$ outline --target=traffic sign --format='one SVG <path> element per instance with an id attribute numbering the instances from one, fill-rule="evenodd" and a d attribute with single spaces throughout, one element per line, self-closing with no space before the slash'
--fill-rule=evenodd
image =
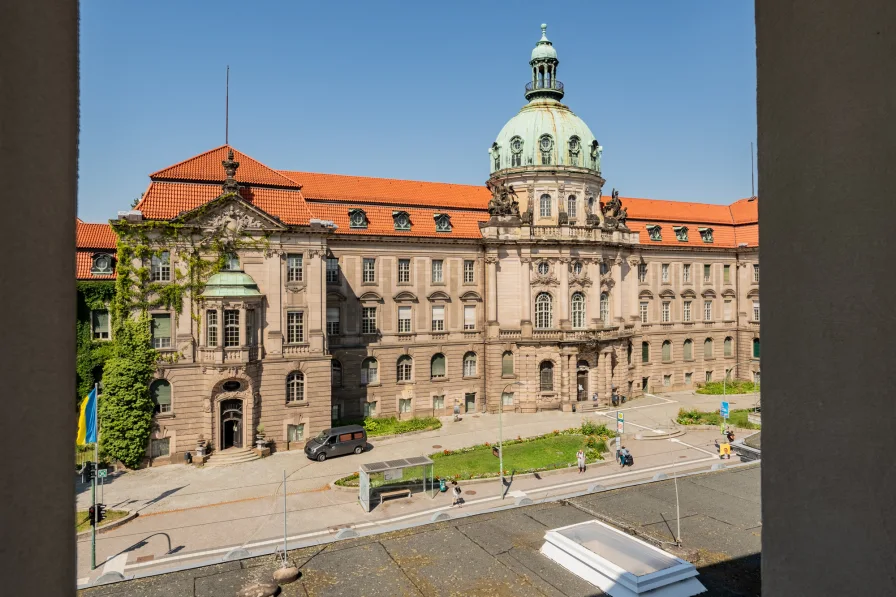
<path id="1" fill-rule="evenodd" d="M 107 476 L 108 469 L 98 469 L 97 473 L 97 477 L 100 478 L 106 478 Z"/>
<path id="2" fill-rule="evenodd" d="M 617 412 L 617 434 L 622 435 L 624 432 L 624 412 Z"/>
<path id="3" fill-rule="evenodd" d="M 726 419 L 729 418 L 729 403 L 726 401 L 722 401 L 721 404 L 720 414 L 722 418 Z"/>

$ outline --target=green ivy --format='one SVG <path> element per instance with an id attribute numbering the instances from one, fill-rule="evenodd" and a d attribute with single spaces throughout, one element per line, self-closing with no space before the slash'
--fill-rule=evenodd
<path id="1" fill-rule="evenodd" d="M 77 283 L 78 306 L 77 311 L 76 387 L 75 404 L 79 405 L 81 401 L 100 380 L 96 372 L 101 371 L 106 361 L 112 355 L 112 343 L 107 340 L 98 341 L 93 339 L 91 321 L 91 311 L 107 309 L 114 298 L 115 292 L 115 283 L 109 279 L 101 281 L 81 281 Z"/>

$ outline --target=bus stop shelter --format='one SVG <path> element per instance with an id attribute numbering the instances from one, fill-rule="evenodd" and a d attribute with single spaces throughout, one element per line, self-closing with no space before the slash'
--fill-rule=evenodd
<path id="1" fill-rule="evenodd" d="M 359 470 L 359 500 L 366 513 L 372 510 L 372 501 L 380 504 L 385 496 L 393 497 L 404 491 L 408 496 L 416 490 L 421 491 L 433 499 L 439 490 L 434 481 L 434 462 L 426 456 L 417 456 L 408 458 L 363 464 Z"/>

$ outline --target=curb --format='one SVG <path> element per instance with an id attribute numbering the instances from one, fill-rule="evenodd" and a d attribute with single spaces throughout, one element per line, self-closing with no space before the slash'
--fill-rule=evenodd
<path id="1" fill-rule="evenodd" d="M 118 527 L 132 520 L 137 517 L 139 513 L 136 511 L 132 511 L 124 517 L 104 525 L 102 525 L 96 528 L 97 535 Z M 87 530 L 77 533 L 76 540 L 79 539 L 89 537 L 93 531 Z"/>

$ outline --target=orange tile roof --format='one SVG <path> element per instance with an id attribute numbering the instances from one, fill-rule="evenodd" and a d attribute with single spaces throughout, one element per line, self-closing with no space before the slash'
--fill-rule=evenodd
<path id="1" fill-rule="evenodd" d="M 76 247 L 81 248 L 104 249 L 115 249 L 117 245 L 117 237 L 109 224 L 95 223 L 86 223 L 77 218 L 76 223 Z"/>
<path id="2" fill-rule="evenodd" d="M 156 172 L 150 175 L 151 180 L 210 182 L 222 183 L 225 178 L 225 172 L 221 162 L 227 159 L 228 150 L 233 150 L 235 160 L 240 164 L 236 172 L 235 177 L 241 184 L 270 186 L 299 189 L 301 185 L 294 180 L 274 170 L 228 145 L 223 145 Z"/>
<path id="3" fill-rule="evenodd" d="M 92 257 L 96 251 L 88 250 L 76 250 L 76 278 L 79 280 L 110 280 L 115 278 L 114 274 L 110 275 L 96 276 L 91 274 L 92 263 L 93 263 Z"/>
<path id="4" fill-rule="evenodd" d="M 752 197 L 750 198 L 742 199 L 735 202 L 729 206 L 732 217 L 735 224 L 753 224 L 758 223 L 758 198 Z"/>
<path id="5" fill-rule="evenodd" d="M 487 209 L 491 194 L 485 186 L 466 185 L 355 176 L 289 171 L 282 170 L 281 173 L 301 183 L 303 195 L 308 199 L 361 202 L 368 203 L 385 203 L 393 205 L 445 207 L 467 209 Z"/>
<path id="6" fill-rule="evenodd" d="M 396 236 L 414 238 L 424 237 L 454 239 L 481 239 L 478 223 L 488 219 L 487 213 L 483 218 L 483 212 L 470 210 L 419 208 L 400 206 L 368 205 L 363 207 L 368 220 L 368 227 L 364 229 L 350 229 L 348 211 L 358 204 L 322 202 L 311 204 L 312 209 L 320 219 L 332 221 L 337 224 L 336 234 Z M 411 219 L 411 231 L 398 231 L 394 229 L 393 211 L 406 211 Z M 449 215 L 452 227 L 451 232 L 436 232 L 434 213 L 443 213 Z"/>
<path id="7" fill-rule="evenodd" d="M 731 225 L 706 225 L 690 222 L 679 222 L 671 223 L 652 220 L 648 221 L 628 219 L 627 225 L 633 232 L 639 232 L 639 243 L 644 246 L 666 246 L 711 247 L 731 248 L 736 246 L 735 237 L 735 227 Z M 686 226 L 688 230 L 688 241 L 684 242 L 677 240 L 672 226 Z M 647 225 L 660 225 L 662 240 L 658 241 L 651 240 L 647 231 Z M 703 241 L 699 232 L 698 227 L 708 227 L 713 229 L 713 243 L 707 243 Z"/>
<path id="8" fill-rule="evenodd" d="M 627 210 L 628 217 L 634 219 L 655 220 L 669 222 L 674 222 L 710 224 L 733 224 L 731 212 L 728 205 L 698 203 L 636 198 L 619 197 L 622 204 Z M 610 198 L 601 197 L 602 204 Z"/>
<path id="9" fill-rule="evenodd" d="M 735 232 L 736 246 L 742 243 L 746 243 L 749 247 L 755 247 L 759 246 L 759 224 L 748 224 L 735 227 Z"/>

